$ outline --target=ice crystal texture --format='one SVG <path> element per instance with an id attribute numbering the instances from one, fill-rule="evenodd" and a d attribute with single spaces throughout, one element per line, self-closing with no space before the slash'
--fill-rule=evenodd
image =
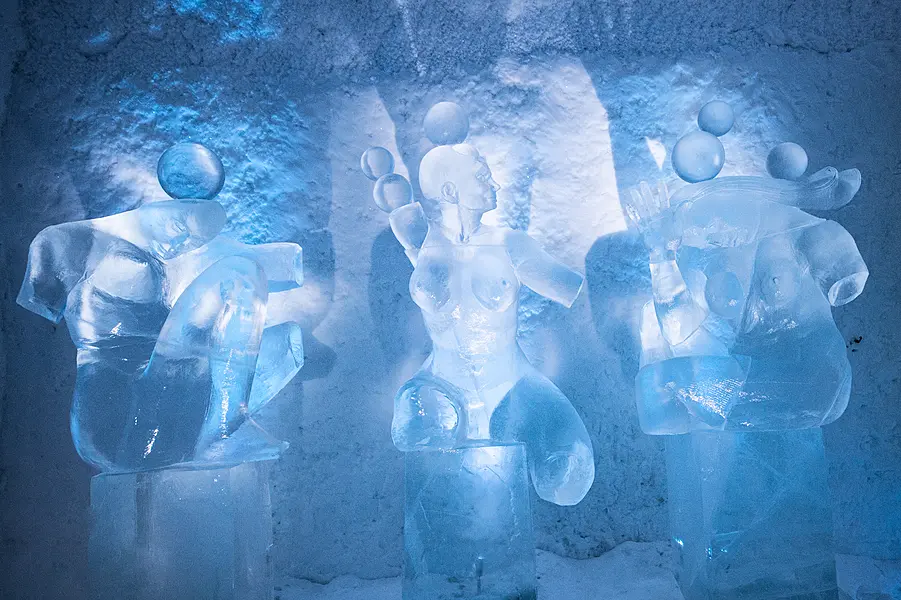
<path id="1" fill-rule="evenodd" d="M 848 303 L 862 292 L 869 273 L 850 234 L 837 223 L 812 216 L 801 208 L 824 210 L 845 205 L 861 185 L 859 171 L 826 168 L 802 182 L 752 177 L 727 177 L 683 188 L 670 197 L 662 184 L 655 190 L 644 184 L 634 191 L 626 209 L 640 230 L 650 253 L 653 300 L 645 306 L 641 321 L 642 361 L 636 384 L 640 423 L 647 434 L 675 434 L 698 430 L 778 430 L 816 427 L 839 418 L 849 400 L 851 374 L 844 341 L 832 318 L 831 307 Z"/>
<path id="2" fill-rule="evenodd" d="M 583 499 L 594 479 L 593 451 L 585 426 L 567 398 L 527 361 L 516 340 L 518 303 L 521 286 L 569 307 L 580 293 L 584 278 L 547 254 L 527 233 L 481 224 L 482 215 L 496 207 L 496 185 L 487 164 L 475 148 L 466 144 L 433 148 L 420 162 L 419 181 L 424 200 L 395 209 L 391 214 L 391 227 L 415 267 L 408 289 L 420 308 L 433 343 L 432 352 L 422 367 L 397 393 L 392 430 L 393 442 L 402 451 L 453 449 L 472 445 L 519 442 L 526 445 L 532 483 L 541 498 L 562 505 L 573 505 Z"/>
<path id="3" fill-rule="evenodd" d="M 290 301 L 290 290 L 302 284 L 301 248 L 292 242 L 249 246 L 218 235 L 225 223 L 225 211 L 216 201 L 179 199 L 143 205 L 137 209 L 102 218 L 55 225 L 42 230 L 31 244 L 27 270 L 17 303 L 55 323 L 64 319 L 78 351 L 77 372 L 71 419 L 73 439 L 81 458 L 102 471 L 144 470 L 184 463 L 199 465 L 227 464 L 276 456 L 284 444 L 270 438 L 250 417 L 291 380 L 303 364 L 302 334 Z M 196 190 L 206 176 L 189 171 L 173 174 L 184 190 Z"/>

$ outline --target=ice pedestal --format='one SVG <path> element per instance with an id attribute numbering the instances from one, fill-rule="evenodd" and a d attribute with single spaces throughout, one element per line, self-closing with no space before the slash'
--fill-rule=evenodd
<path id="1" fill-rule="evenodd" d="M 443 451 L 414 451 L 405 453 L 405 507 L 403 600 L 475 599 L 480 600 L 535 600 L 536 588 L 530 492 L 525 446 L 516 444 L 475 446 Z"/>
<path id="2" fill-rule="evenodd" d="M 89 551 L 93 600 L 157 600 L 168 599 L 215 600 L 270 600 L 272 591 L 269 559 L 272 531 L 267 462 L 251 462 L 229 467 L 201 470 L 165 469 L 133 473 L 96 475 L 93 479 L 91 489 L 92 523 Z"/>
<path id="3" fill-rule="evenodd" d="M 778 599 L 831 600 L 838 598 L 832 539 L 832 517 L 822 433 L 820 428 L 775 432 L 701 432 L 667 437 L 666 447 L 671 529 L 677 558 L 677 576 L 686 600 L 774 600 Z"/>

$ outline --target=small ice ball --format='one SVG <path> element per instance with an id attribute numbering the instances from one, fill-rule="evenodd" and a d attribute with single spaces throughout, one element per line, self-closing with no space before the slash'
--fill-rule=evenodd
<path id="1" fill-rule="evenodd" d="M 793 180 L 800 179 L 806 171 L 808 166 L 808 157 L 806 152 L 800 145 L 790 142 L 786 142 L 778 145 L 771 150 L 767 159 L 767 170 L 771 176 L 778 179 Z"/>
<path id="2" fill-rule="evenodd" d="M 394 168 L 394 158 L 390 151 L 382 147 L 370 147 L 361 155 L 360 162 L 360 167 L 366 177 L 374 181 L 385 175 L 393 172 Z"/>
<path id="3" fill-rule="evenodd" d="M 373 191 L 373 197 L 376 204 L 382 211 L 390 213 L 396 209 L 408 204 L 412 202 L 412 189 L 410 184 L 406 178 L 399 174 L 394 173 L 390 173 L 380 177 L 375 184 Z"/>
<path id="4" fill-rule="evenodd" d="M 691 183 L 701 182 L 714 178 L 721 170 L 725 161 L 725 152 L 722 144 L 716 136 L 703 131 L 696 131 L 685 135 L 677 141 L 672 153 L 672 164 L 677 174 L 684 180 Z"/>
<path id="5" fill-rule="evenodd" d="M 738 278 L 732 271 L 722 271 L 714 274 L 707 279 L 705 290 L 705 298 L 710 309 L 715 313 L 727 319 L 739 318 L 744 298 L 744 290 Z"/>
<path id="6" fill-rule="evenodd" d="M 462 107 L 452 102 L 439 102 L 430 108 L 423 122 L 426 137 L 436 145 L 445 145 L 462 143 L 466 139 L 469 129 L 469 119 Z"/>
<path id="7" fill-rule="evenodd" d="M 699 112 L 698 117 L 698 124 L 700 129 L 713 135 L 718 136 L 724 135 L 732 129 L 734 122 L 734 112 L 730 104 L 719 100 L 713 100 L 704 105 Z"/>
<path id="8" fill-rule="evenodd" d="M 171 197 L 177 199 L 213 199 L 223 187 L 225 179 L 224 167 L 218 156 L 211 150 L 202 144 L 190 142 L 184 142 L 173 145 L 162 154 L 158 162 L 157 169 L 158 180 L 164 191 Z"/>

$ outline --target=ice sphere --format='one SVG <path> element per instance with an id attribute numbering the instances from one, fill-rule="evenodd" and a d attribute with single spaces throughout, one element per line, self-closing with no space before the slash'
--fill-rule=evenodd
<path id="1" fill-rule="evenodd" d="M 369 147 L 361 156 L 360 163 L 360 167 L 366 177 L 374 181 L 385 175 L 392 173 L 394 168 L 394 158 L 390 151 L 382 147 Z"/>
<path id="2" fill-rule="evenodd" d="M 848 404 L 851 376 L 844 340 L 832 318 L 830 307 L 847 303 L 861 293 L 869 273 L 852 238 L 839 224 L 806 214 L 797 205 L 843 206 L 857 188 L 842 182 L 842 176 L 834 169 L 824 177 L 813 177 L 802 183 L 748 177 L 726 178 L 687 186 L 664 201 L 662 186 L 656 196 L 646 184 L 633 193 L 625 208 L 637 225 L 649 252 L 654 308 L 643 313 L 641 322 L 642 366 L 635 384 L 642 430 L 652 434 L 670 434 L 701 430 L 779 430 L 820 426 L 838 418 Z"/>
<path id="3" fill-rule="evenodd" d="M 473 445 L 445 451 L 408 452 L 405 459 L 405 504 L 403 600 L 451 600 L 459 598 L 536 600 L 536 589 L 532 525 L 525 447 L 514 445 Z"/>
<path id="4" fill-rule="evenodd" d="M 385 212 L 389 213 L 396 209 L 408 204 L 412 202 L 412 189 L 410 184 L 406 178 L 399 174 L 393 173 L 389 173 L 378 178 L 373 190 L 373 198 L 378 207 Z"/>
<path id="5" fill-rule="evenodd" d="M 462 143 L 466 139 L 469 129 L 469 119 L 464 109 L 454 102 L 444 101 L 433 105 L 427 113 L 423 123 L 426 136 L 430 141 L 437 145 L 445 145 Z"/>
<path id="6" fill-rule="evenodd" d="M 718 100 L 714 100 L 705 104 L 699 112 L 697 121 L 700 129 L 713 135 L 718 137 L 724 135 L 730 131 L 734 123 L 734 113 L 731 105 L 723 101 Z"/>
<path id="7" fill-rule="evenodd" d="M 78 351 L 75 391 L 70 417 L 75 447 L 84 460 L 103 471 L 144 470 L 185 463 L 196 466 L 274 457 L 284 447 L 251 422 L 250 415 L 269 400 L 298 372 L 304 358 L 296 308 L 277 307 L 278 321 L 266 320 L 269 289 L 286 290 L 302 283 L 301 250 L 296 244 L 245 245 L 216 235 L 224 223 L 224 210 L 217 202 L 204 200 L 175 200 L 150 204 L 118 215 L 48 227 L 31 244 L 26 274 L 17 302 L 57 323 L 63 316 Z"/>
<path id="8" fill-rule="evenodd" d="M 202 144 L 191 142 L 184 142 L 173 145 L 162 154 L 158 162 L 157 173 L 160 184 L 168 195 L 176 199 L 213 199 L 223 187 L 225 179 L 224 168 L 220 159 L 214 152 Z"/>
<path id="9" fill-rule="evenodd" d="M 832 515 L 826 459 L 820 427 L 794 431 L 766 432 L 701 432 L 666 437 L 666 447 L 668 502 L 677 578 L 686 600 L 766 600 L 778 598 L 838 599 L 832 536 Z"/>
<path id="10" fill-rule="evenodd" d="M 688 182 L 700 182 L 714 178 L 721 170 L 725 161 L 725 152 L 722 144 L 715 135 L 704 131 L 696 131 L 685 135 L 677 141 L 672 154 L 672 164 L 679 177 Z"/>
<path id="11" fill-rule="evenodd" d="M 806 152 L 800 145 L 790 142 L 785 142 L 774 147 L 769 153 L 767 159 L 767 171 L 773 177 L 778 179 L 793 180 L 797 180 L 801 178 L 807 170 L 808 164 L 808 157 Z"/>
<path id="12" fill-rule="evenodd" d="M 496 185 L 487 164 L 475 148 L 463 144 L 434 147 L 421 161 L 419 179 L 423 194 L 422 202 L 395 207 L 390 216 L 391 227 L 415 267 L 408 287 L 415 303 L 420 307 L 432 340 L 432 352 L 420 370 L 402 386 L 395 397 L 392 438 L 400 451 L 452 450 L 477 444 L 524 443 L 533 485 L 541 498 L 564 506 L 579 502 L 590 489 L 595 476 L 592 446 L 584 424 L 566 397 L 528 363 L 516 341 L 519 292 L 522 284 L 552 300 L 570 307 L 580 292 L 585 278 L 549 255 L 526 233 L 481 224 L 482 215 L 496 207 Z"/>
<path id="13" fill-rule="evenodd" d="M 239 465 L 210 469 L 165 469 L 146 472 L 96 475 L 91 482 L 91 531 L 88 548 L 92 598 L 96 600 L 158 600 L 162 598 L 202 600 L 270 600 L 272 587 L 269 551 L 272 540 L 271 507 L 268 479 L 269 464 L 265 462 L 252 462 Z"/>

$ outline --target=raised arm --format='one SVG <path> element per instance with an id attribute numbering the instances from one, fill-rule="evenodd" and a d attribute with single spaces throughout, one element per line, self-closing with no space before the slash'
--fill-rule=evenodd
<path id="1" fill-rule="evenodd" d="M 650 255 L 650 267 L 654 304 L 662 335 L 669 344 L 674 346 L 686 340 L 700 327 L 707 315 L 705 308 L 695 300 L 684 279 L 676 261 L 676 253 L 681 243 L 681 234 L 670 206 L 665 184 L 661 181 L 654 191 L 645 181 L 636 189 L 632 189 L 625 207 L 630 218 L 638 227 Z"/>
<path id="2" fill-rule="evenodd" d="M 392 231 L 397 239 L 401 243 L 410 262 L 415 266 L 419 251 L 428 232 L 428 223 L 423 208 L 417 201 L 400 207 L 392 211 L 389 216 L 389 220 Z"/>
<path id="3" fill-rule="evenodd" d="M 551 256 L 532 238 L 523 231 L 511 230 L 506 237 L 507 249 L 513 263 L 514 269 L 521 283 L 541 295 L 570 308 L 582 289 L 584 277 Z"/>

